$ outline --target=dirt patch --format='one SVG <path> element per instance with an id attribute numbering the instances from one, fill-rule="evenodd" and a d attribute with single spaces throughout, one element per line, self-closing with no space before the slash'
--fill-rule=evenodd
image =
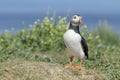
<path id="1" fill-rule="evenodd" d="M 0 79 L 3 80 L 107 80 L 107 77 L 100 73 L 94 70 L 87 70 L 83 68 L 82 70 L 77 70 L 73 67 L 69 68 L 67 67 L 63 67 L 65 66 L 56 63 L 40 62 L 31 61 L 27 61 L 19 59 L 17 60 L 12 60 L 2 63 L 0 63 Z"/>

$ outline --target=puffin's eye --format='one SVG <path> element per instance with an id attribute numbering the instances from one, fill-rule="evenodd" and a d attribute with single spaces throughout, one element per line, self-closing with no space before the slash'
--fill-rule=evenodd
<path id="1" fill-rule="evenodd" d="M 75 19 L 76 19 L 76 16 L 72 17 Z"/>

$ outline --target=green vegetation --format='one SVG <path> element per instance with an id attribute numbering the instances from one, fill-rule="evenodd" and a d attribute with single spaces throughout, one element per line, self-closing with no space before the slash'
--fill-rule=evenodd
<path id="1" fill-rule="evenodd" d="M 22 30 L 18 33 L 14 35 L 12 33 L 8 32 L 5 33 L 0 35 L 0 62 L 2 66 L 0 68 L 0 72 L 3 71 L 4 73 L 6 72 L 6 69 L 4 69 L 5 65 L 9 66 L 6 64 L 5 63 L 10 60 L 23 59 L 29 61 L 34 61 L 39 62 L 37 61 L 48 62 L 54 64 L 63 65 L 67 63 L 68 63 L 69 59 L 68 57 L 68 53 L 63 42 L 63 35 L 64 33 L 67 29 L 69 25 L 70 24 L 66 22 L 66 18 L 60 18 L 59 16 L 59 20 L 55 25 L 54 21 L 55 22 L 54 18 L 51 18 L 45 17 L 43 21 L 41 22 L 38 20 L 36 21 L 34 25 L 31 26 L 29 30 Z M 80 30 L 82 34 L 86 39 L 88 43 L 89 49 L 89 53 L 90 59 L 88 60 L 84 60 L 83 66 L 86 70 L 91 70 L 96 71 L 102 73 L 100 74 L 99 74 L 92 79 L 91 80 L 97 79 L 98 80 L 105 80 L 103 79 L 112 80 L 116 80 L 120 79 L 120 61 L 119 54 L 120 56 L 120 51 L 119 46 L 120 48 L 120 43 L 119 35 L 116 33 L 111 29 L 104 24 L 101 23 L 101 24 L 97 30 L 91 32 L 87 30 L 87 26 L 85 24 L 83 27 L 82 26 Z M 22 77 L 26 76 L 25 77 L 24 80 L 29 79 L 27 73 L 30 74 L 26 71 L 23 75 Z M 77 72 L 72 69 L 73 71 L 71 72 L 75 74 L 72 74 L 76 76 L 83 72 Z M 12 73 L 21 74 L 13 71 L 11 72 L 10 71 L 12 70 L 10 69 L 7 70 L 10 73 Z M 0 73 L 0 78 L 1 80 L 3 78 L 5 74 L 4 74 Z M 92 74 L 91 71 L 89 72 L 86 71 L 85 75 L 86 74 Z M 74 62 L 76 64 L 79 62 L 75 59 Z M 31 78 L 33 80 L 38 78 L 34 78 L 35 76 Z M 17 71 L 16 67 L 15 70 L 16 71 Z M 94 73 L 94 75 L 96 74 L 98 73 Z M 101 76 L 101 74 L 103 75 L 105 76 Z M 39 80 L 41 78 L 37 79 Z M 15 63 L 18 64 L 20 63 Z"/>

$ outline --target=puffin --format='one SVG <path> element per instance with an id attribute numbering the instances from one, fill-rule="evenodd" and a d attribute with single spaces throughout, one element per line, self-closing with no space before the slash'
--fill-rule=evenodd
<path id="1" fill-rule="evenodd" d="M 75 67 L 75 68 L 80 70 L 82 67 L 82 62 L 85 57 L 86 57 L 87 60 L 89 58 L 88 53 L 88 47 L 87 43 L 85 39 L 81 34 L 79 28 L 80 24 L 81 26 L 83 22 L 82 21 L 82 17 L 78 14 L 74 14 L 76 15 L 73 15 L 70 21 L 70 24 L 68 30 L 64 33 L 63 38 L 65 44 L 70 54 L 70 60 L 69 64 L 65 65 L 69 67 L 72 66 L 72 62 L 74 57 L 78 58 L 80 63 L 79 64 L 79 65 Z"/>

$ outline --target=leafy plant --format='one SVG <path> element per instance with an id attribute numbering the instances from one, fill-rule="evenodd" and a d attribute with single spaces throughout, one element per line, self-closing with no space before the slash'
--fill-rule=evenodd
<path id="1" fill-rule="evenodd" d="M 63 64 L 66 64 L 68 61 L 67 55 L 67 51 L 64 44 L 63 39 L 63 35 L 64 33 L 67 29 L 69 25 L 69 22 L 66 21 L 66 17 L 60 18 L 59 18 L 58 22 L 55 22 L 55 19 L 51 17 L 52 18 L 45 17 L 41 23 L 40 20 L 35 21 L 35 24 L 30 26 L 30 29 L 26 30 L 24 29 L 17 33 L 15 35 L 9 32 L 3 33 L 5 34 L 0 34 L 0 62 L 6 61 L 6 60 L 10 59 L 19 58 L 23 58 L 27 60 L 43 61 L 48 62 Z M 120 43 L 119 35 L 107 27 L 106 27 L 105 23 L 101 23 L 100 27 L 95 31 L 92 32 L 88 31 L 87 26 L 85 25 L 81 28 L 80 29 L 81 33 L 85 38 L 87 41 L 89 48 L 89 53 L 90 59 L 84 61 L 83 66 L 88 69 L 94 69 L 102 72 L 106 75 L 108 76 L 109 80 L 118 79 L 120 79 L 120 64 L 120 58 L 119 60 L 120 51 L 119 46 L 120 48 Z M 45 57 L 42 56 L 45 55 Z"/>

